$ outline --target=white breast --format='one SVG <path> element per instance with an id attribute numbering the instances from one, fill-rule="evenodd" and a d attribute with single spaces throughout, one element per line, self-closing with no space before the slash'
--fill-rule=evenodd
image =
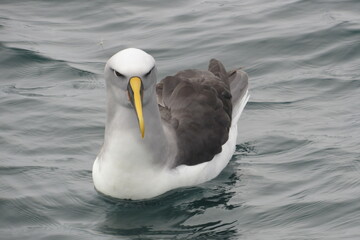
<path id="1" fill-rule="evenodd" d="M 126 149 L 129 153 L 127 161 L 119 161 L 111 155 L 103 154 L 101 159 L 97 158 L 94 163 L 93 168 L 93 180 L 96 189 L 104 194 L 117 198 L 132 199 L 144 199 L 154 197 L 173 189 L 181 187 L 196 185 L 207 181 L 216 177 L 228 163 L 234 153 L 235 149 L 237 134 L 237 122 L 249 98 L 248 92 L 233 113 L 233 119 L 229 134 L 229 139 L 222 147 L 222 152 L 216 155 L 211 161 L 193 166 L 189 166 L 181 165 L 173 169 L 152 164 L 154 159 L 149 159 L 148 150 L 139 148 L 133 149 Z M 114 141 L 113 144 L 121 144 Z M 119 146 L 127 146 L 125 145 L 116 145 Z"/>

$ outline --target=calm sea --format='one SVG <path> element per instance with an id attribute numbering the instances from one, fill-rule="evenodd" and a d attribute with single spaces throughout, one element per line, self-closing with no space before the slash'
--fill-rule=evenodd
<path id="1" fill-rule="evenodd" d="M 313 239 L 360 239 L 360 2 L 356 0 L 281 0 L 277 1 L 257 0 L 114 1 L 44 1 L 3 1 L 0 7 L 0 239 L 44 239 L 55 240 L 72 239 Z M 240 119 L 237 149 L 230 163 L 218 178 L 202 185 L 176 190 L 147 201 L 119 201 L 107 199 L 97 194 L 93 187 L 91 172 L 92 164 L 102 144 L 105 119 L 105 92 L 103 74 L 104 64 L 111 55 L 126 47 L 142 48 L 154 56 L 157 62 L 160 78 L 186 68 L 206 68 L 210 58 L 219 58 L 228 69 L 242 67 L 250 76 L 251 98 Z"/>

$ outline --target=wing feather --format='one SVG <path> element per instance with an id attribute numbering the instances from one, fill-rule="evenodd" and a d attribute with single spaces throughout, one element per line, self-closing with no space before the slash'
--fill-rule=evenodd
<path id="1" fill-rule="evenodd" d="M 229 130 L 231 125 L 232 107 L 232 95 L 230 91 L 230 87 L 240 90 L 245 86 L 236 82 L 245 78 L 240 76 L 236 71 L 226 72 L 225 68 L 221 62 L 215 59 L 211 59 L 209 63 L 209 71 L 195 70 L 192 69 L 179 72 L 175 75 L 166 77 L 158 84 L 156 89 L 160 111 L 163 121 L 171 126 L 175 134 L 178 152 L 175 161 L 174 167 L 182 164 L 189 165 L 195 165 L 209 161 L 217 154 L 221 152 L 222 146 L 228 139 Z M 240 94 L 236 93 L 237 98 L 241 98 Z M 247 86 L 247 77 L 246 79 L 246 88 Z"/>

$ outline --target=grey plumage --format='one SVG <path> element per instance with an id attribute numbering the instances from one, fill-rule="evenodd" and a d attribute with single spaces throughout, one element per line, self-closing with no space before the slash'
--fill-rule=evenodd
<path id="1" fill-rule="evenodd" d="M 166 122 L 175 133 L 177 141 L 177 154 L 175 160 L 174 167 L 182 164 L 187 165 L 195 165 L 209 161 L 217 154 L 221 152 L 222 146 L 228 139 L 229 129 L 231 125 L 232 113 L 233 107 L 237 105 L 245 94 L 248 86 L 248 78 L 246 73 L 240 70 L 235 70 L 226 72 L 225 68 L 221 62 L 215 59 L 211 59 L 209 63 L 208 71 L 196 70 L 191 69 L 182 71 L 173 76 L 168 76 L 157 84 L 156 89 L 159 105 L 162 120 Z"/>

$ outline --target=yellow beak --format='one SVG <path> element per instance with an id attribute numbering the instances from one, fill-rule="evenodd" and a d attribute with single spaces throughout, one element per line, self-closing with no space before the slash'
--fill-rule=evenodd
<path id="1" fill-rule="evenodd" d="M 143 139 L 145 130 L 142 106 L 143 88 L 142 82 L 140 78 L 138 77 L 131 77 L 129 81 L 128 87 L 128 91 L 131 102 L 133 105 L 135 109 L 137 115 L 141 136 Z"/>

